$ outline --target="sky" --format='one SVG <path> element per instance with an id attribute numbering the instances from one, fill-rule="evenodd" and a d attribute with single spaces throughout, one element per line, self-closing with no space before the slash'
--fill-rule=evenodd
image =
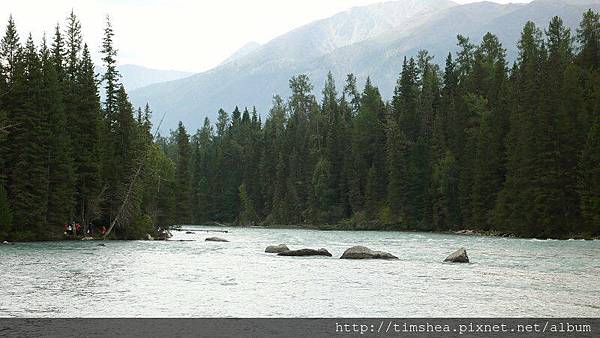
<path id="1" fill-rule="evenodd" d="M 248 42 L 264 43 L 299 26 L 330 16 L 353 7 L 380 2 L 384 0 L 216 0 L 208 1 L 174 0 L 0 0 L 0 34 L 4 34 L 5 22 L 12 13 L 22 40 L 30 33 L 39 42 L 44 33 L 51 36 L 57 23 L 62 24 L 72 8 L 82 23 L 84 37 L 97 62 L 106 14 L 110 15 L 115 33 L 115 41 L 119 54 L 118 59 L 120 64 L 135 64 L 152 68 L 198 72 L 213 68 Z M 531 0 L 494 0 L 500 3 L 528 2 Z M 474 0 L 454 0 L 459 3 L 478 2 Z"/>

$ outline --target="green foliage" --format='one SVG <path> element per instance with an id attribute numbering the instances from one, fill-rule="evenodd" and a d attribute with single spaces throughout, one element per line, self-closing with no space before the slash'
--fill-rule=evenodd
<path id="1" fill-rule="evenodd" d="M 600 224 L 600 117 L 596 117 L 593 125 L 590 130 L 585 147 L 582 154 L 580 166 L 581 170 L 580 183 L 579 187 L 582 201 L 581 207 L 585 223 L 584 229 L 578 229 L 579 231 L 597 235 L 600 231 L 597 224 Z"/>
<path id="2" fill-rule="evenodd" d="M 175 181 L 176 199 L 177 203 L 176 216 L 176 220 L 177 224 L 190 224 L 192 220 L 191 199 L 191 193 L 190 188 L 191 184 L 190 167 L 190 160 L 191 152 L 189 140 L 189 136 L 183 124 L 180 122 L 176 133 L 177 151 L 177 159 Z"/>
<path id="3" fill-rule="evenodd" d="M 258 218 L 254 207 L 254 203 L 248 194 L 245 184 L 241 184 L 239 188 L 239 196 L 242 206 L 242 212 L 240 216 L 240 225 L 254 225 L 258 220 Z"/>
<path id="4" fill-rule="evenodd" d="M 0 237 L 16 240 L 62 239 L 62 225 L 75 220 L 85 228 L 93 221 L 96 227 L 108 226 L 116 219 L 116 237 L 137 239 L 154 233 L 155 225 L 166 227 L 174 223 L 174 187 L 166 183 L 161 194 L 153 194 L 161 179 L 174 180 L 175 167 L 162 150 L 152 142 L 149 106 L 135 121 L 131 104 L 123 87 L 119 85 L 116 70 L 116 51 L 112 44 L 113 33 L 109 22 L 103 44 L 104 61 L 109 71 L 103 78 L 109 95 L 102 110 L 100 101 L 98 83 L 88 47 L 83 43 L 80 22 L 73 12 L 68 17 L 64 34 L 57 24 L 51 47 L 47 47 L 45 40 L 37 48 L 30 35 L 25 45 L 21 46 L 13 19 L 9 19 L 6 32 L 0 43 L 0 172 Z"/>
<path id="5" fill-rule="evenodd" d="M 22 47 L 12 17 L 0 42 L 0 94 L 0 115 L 0 237 L 25 240 L 57 238 L 62 224 L 74 220 L 83 224 L 109 225 L 116 221 L 116 238 L 137 239 L 171 225 L 216 221 L 242 225 L 265 224 L 330 224 L 362 229 L 438 230 L 481 229 L 538 237 L 594 236 L 600 233 L 600 119 L 597 112 L 600 105 L 600 15 L 587 11 L 575 35 L 555 16 L 544 33 L 530 21 L 524 27 L 518 44 L 519 56 L 510 70 L 504 49 L 497 36 L 487 32 L 478 45 L 459 35 L 457 56 L 447 55 L 443 72 L 426 50 L 404 60 L 393 96 L 387 104 L 369 77 L 360 93 L 356 76 L 349 74 L 340 93 L 330 72 L 322 91 L 322 100 L 317 102 L 310 79 L 304 73 L 290 78 L 290 98 L 273 97 L 273 105 L 264 122 L 256 110 L 236 107 L 230 114 L 221 108 L 214 127 L 208 119 L 191 137 L 182 123 L 166 137 L 152 135 L 150 107 L 134 109 L 119 79 L 113 30 L 108 20 L 102 44 L 102 60 L 107 70 L 98 84 L 88 48 L 82 40 L 81 23 L 72 12 L 63 31 L 57 25 L 50 50 L 43 42 L 38 49 L 30 37 Z M 99 86 L 104 90 L 105 101 L 100 103 Z"/>
<path id="6" fill-rule="evenodd" d="M 3 184 L 0 184 L 0 239 L 5 240 L 8 236 L 11 231 L 13 219 L 12 212 L 10 208 L 8 197 L 5 189 Z"/>

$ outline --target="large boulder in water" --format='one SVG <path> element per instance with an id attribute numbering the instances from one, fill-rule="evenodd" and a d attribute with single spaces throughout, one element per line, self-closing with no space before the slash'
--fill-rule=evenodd
<path id="1" fill-rule="evenodd" d="M 313 249 L 308 249 L 290 250 L 278 253 L 279 256 L 325 256 L 332 257 L 332 254 L 330 252 L 323 248 L 317 250 Z"/>
<path id="2" fill-rule="evenodd" d="M 216 242 L 230 242 L 227 240 L 222 238 L 216 237 L 208 237 L 210 238 L 206 238 L 205 241 Z"/>
<path id="3" fill-rule="evenodd" d="M 280 252 L 290 251 L 290 249 L 284 244 L 279 244 L 281 245 L 276 245 L 268 246 L 265 250 L 266 253 L 282 253 Z"/>
<path id="4" fill-rule="evenodd" d="M 348 249 L 342 254 L 341 259 L 374 259 L 395 260 L 399 258 L 389 253 L 380 251 L 375 251 L 363 246 L 355 246 Z"/>
<path id="5" fill-rule="evenodd" d="M 465 263 L 469 263 L 469 259 L 465 248 L 461 248 L 447 257 L 444 261 L 444 262 Z"/>

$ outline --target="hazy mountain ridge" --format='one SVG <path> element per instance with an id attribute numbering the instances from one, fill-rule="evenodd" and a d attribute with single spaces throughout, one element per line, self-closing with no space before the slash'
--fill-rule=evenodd
<path id="1" fill-rule="evenodd" d="M 255 51 L 261 47 L 261 44 L 260 44 L 256 42 L 249 42 L 243 46 L 235 52 L 219 65 L 222 65 L 235 61 L 248 55 Z"/>
<path id="2" fill-rule="evenodd" d="M 301 73 L 309 74 L 315 87 L 314 92 L 319 96 L 327 72 L 331 70 L 337 81 L 339 90 L 347 73 L 354 72 L 362 83 L 369 75 L 379 87 L 386 99 L 391 96 L 404 56 L 413 56 L 421 49 L 428 49 L 438 63 L 443 63 L 449 51 L 456 52 L 456 34 L 468 36 L 475 42 L 479 42 L 482 36 L 489 31 L 499 36 L 510 58 L 514 58 L 516 41 L 525 22 L 530 19 L 544 29 L 552 16 L 560 15 L 568 26 L 575 28 L 581 19 L 582 14 L 587 8 L 600 9 L 600 0 L 538 0 L 528 4 L 509 4 L 505 5 L 489 2 L 474 3 L 460 6 L 448 1 L 440 0 L 417 1 L 419 0 L 382 3 L 353 9 L 299 28 L 277 38 L 244 56 L 223 64 L 209 71 L 178 80 L 152 85 L 130 92 L 134 104 L 141 105 L 148 101 L 155 111 L 167 112 L 165 127 L 172 128 L 180 119 L 192 130 L 200 126 L 204 117 L 208 115 L 214 123 L 217 110 L 222 107 L 230 112 L 236 104 L 242 107 L 255 105 L 262 115 L 267 114 L 273 94 L 288 95 L 288 81 L 291 76 Z"/>
<path id="3" fill-rule="evenodd" d="M 117 68 L 121 75 L 121 81 L 127 90 L 133 90 L 153 84 L 163 82 L 177 80 L 194 74 L 195 73 L 181 71 L 169 70 L 164 70 L 154 69 L 136 65 L 126 64 L 124 65 L 119 65 Z M 101 66 L 96 66 L 96 73 L 101 74 L 105 74 L 105 68 Z"/>

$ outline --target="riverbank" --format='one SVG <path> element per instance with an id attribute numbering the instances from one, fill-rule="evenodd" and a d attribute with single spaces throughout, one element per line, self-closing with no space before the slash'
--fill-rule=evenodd
<path id="1" fill-rule="evenodd" d="M 302 229 L 328 231 L 376 231 L 413 233 L 417 232 L 443 234 L 470 236 L 495 237 L 531 239 L 548 240 L 600 240 L 600 236 L 595 236 L 587 234 L 572 234 L 568 236 L 560 237 L 545 237 L 525 236 L 513 233 L 493 230 L 464 229 L 456 230 L 439 230 L 417 229 L 400 229 L 394 226 L 374 225 L 359 226 L 346 223 L 332 224 L 323 224 L 319 225 L 313 224 L 282 225 L 276 224 L 265 225 L 241 226 L 230 223 L 225 224 L 214 222 L 206 225 L 212 226 L 225 227 L 232 227 L 276 229 Z"/>
<path id="2" fill-rule="evenodd" d="M 281 225 L 276 224 L 266 225 L 241 226 L 232 223 L 210 222 L 198 225 L 220 228 L 245 228 L 275 229 L 282 230 L 288 229 L 307 230 L 332 231 L 363 231 L 374 232 L 379 231 L 388 232 L 411 233 L 427 233 L 466 236 L 513 238 L 548 240 L 600 240 L 600 236 L 594 236 L 582 234 L 576 234 L 559 238 L 549 238 L 525 236 L 521 236 L 516 234 L 491 230 L 486 231 L 473 229 L 451 230 L 404 229 L 399 229 L 393 226 L 358 226 L 345 223 L 335 224 L 323 224 L 319 225 L 313 224 Z M 163 234 L 159 235 L 154 235 L 146 234 L 138 238 L 131 238 L 123 239 L 112 236 L 106 238 L 100 237 L 69 237 L 35 238 L 19 239 L 21 240 L 0 239 L 0 244 L 9 244 L 23 242 L 42 242 L 67 241 L 86 241 L 90 240 L 99 241 L 103 241 L 107 240 L 114 241 L 162 241 L 167 240 L 171 237 L 171 233 Z M 177 225 L 171 227 L 169 231 L 186 231 L 186 225 Z"/>

